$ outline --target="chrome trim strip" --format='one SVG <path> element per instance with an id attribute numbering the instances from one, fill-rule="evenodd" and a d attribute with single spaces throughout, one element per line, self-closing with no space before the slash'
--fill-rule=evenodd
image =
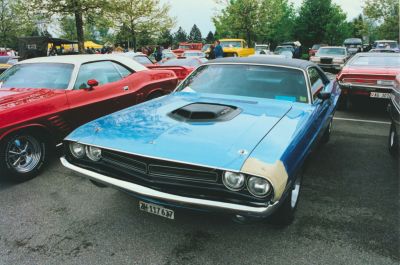
<path id="1" fill-rule="evenodd" d="M 148 172 L 149 176 L 160 177 L 165 177 L 171 179 L 185 180 L 190 181 L 201 182 L 216 183 L 218 179 L 218 174 L 215 172 L 204 171 L 191 169 L 185 168 L 174 167 L 170 166 L 166 166 L 155 164 L 148 164 Z M 188 177 L 184 177 L 176 175 L 174 175 L 166 173 L 155 173 L 152 169 L 152 167 L 169 168 L 167 169 L 181 170 L 195 172 L 206 174 L 210 174 L 210 175 L 215 177 L 215 179 L 211 180 L 199 179 Z"/>
<path id="2" fill-rule="evenodd" d="M 351 87 L 362 88 L 366 88 L 381 89 L 392 90 L 394 89 L 390 86 L 385 86 L 387 87 L 381 86 L 364 85 L 360 85 L 351 83 L 346 83 L 339 81 L 339 85 L 348 88 L 353 88 Z"/>
<path id="3" fill-rule="evenodd" d="M 239 171 L 241 170 L 218 167 L 211 167 L 208 165 L 194 163 L 190 163 L 183 161 L 170 159 L 166 158 L 151 156 L 136 153 L 114 149 L 107 147 L 92 144 L 77 140 L 72 140 L 66 137 L 65 141 L 72 142 L 76 142 L 84 145 L 96 147 L 106 150 L 118 152 L 130 155 L 134 155 L 139 156 L 146 158 L 161 160 L 168 162 L 180 163 L 181 164 L 195 166 L 203 167 L 207 168 L 220 170 L 225 171 L 231 171 L 237 173 L 242 173 Z M 285 115 L 287 114 L 286 112 Z"/>
<path id="4" fill-rule="evenodd" d="M 261 217 L 269 215 L 279 204 L 278 201 L 266 207 L 254 207 L 230 203 L 200 199 L 181 196 L 166 193 L 132 183 L 113 178 L 76 166 L 68 162 L 65 157 L 61 157 L 60 160 L 64 167 L 79 173 L 88 178 L 117 188 L 152 198 L 164 200 L 177 203 L 200 207 L 230 211 L 236 213 L 242 213 L 256 215 Z"/>

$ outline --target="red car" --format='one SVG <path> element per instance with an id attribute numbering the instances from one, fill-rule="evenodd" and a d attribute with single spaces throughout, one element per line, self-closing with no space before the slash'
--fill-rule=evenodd
<path id="1" fill-rule="evenodd" d="M 168 60 L 161 64 L 161 66 L 152 66 L 147 68 L 152 69 L 163 69 L 170 70 L 174 71 L 179 80 L 180 81 L 184 80 L 193 70 L 203 63 L 204 63 L 209 60 L 204 58 L 190 57 L 189 58 L 173 59 Z"/>
<path id="2" fill-rule="evenodd" d="M 338 75 L 337 78 L 342 90 L 342 94 L 344 97 L 347 108 L 351 105 L 351 96 L 356 95 L 365 96 L 373 98 L 378 98 L 389 99 L 396 76 L 400 73 L 400 54 L 396 53 L 358 53 L 349 60 Z"/>
<path id="3" fill-rule="evenodd" d="M 26 60 L 14 65 L 0 76 L 0 175 L 18 181 L 24 181 L 36 176 L 48 159 L 51 149 L 60 142 L 71 131 L 81 125 L 97 118 L 117 111 L 147 100 L 169 93 L 176 87 L 178 81 L 176 76 L 172 71 L 158 70 L 150 70 L 138 63 L 126 57 L 111 55 L 73 55 L 71 56 L 45 57 Z"/>
<path id="4" fill-rule="evenodd" d="M 315 55 L 319 49 L 321 47 L 325 47 L 329 45 L 325 44 L 315 44 L 312 46 L 313 47 L 309 49 L 309 57 L 315 56 Z"/>
<path id="5" fill-rule="evenodd" d="M 179 57 L 181 57 L 186 50 L 196 50 L 201 51 L 203 46 L 203 44 L 201 43 L 192 43 L 182 42 L 184 43 L 179 43 L 179 48 L 171 51 L 174 53 Z"/>

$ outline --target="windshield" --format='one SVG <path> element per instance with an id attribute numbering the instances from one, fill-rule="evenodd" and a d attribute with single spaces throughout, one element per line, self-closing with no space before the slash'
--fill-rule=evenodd
<path id="1" fill-rule="evenodd" d="M 301 102 L 306 103 L 308 99 L 307 87 L 303 71 L 295 69 L 280 67 L 245 65 L 207 65 L 197 69 L 195 72 L 178 87 L 178 91 L 229 95 L 285 100 L 295 102 Z"/>
<path id="2" fill-rule="evenodd" d="M 362 40 L 360 39 L 346 39 L 344 42 L 344 44 L 345 46 L 350 45 L 362 45 Z"/>
<path id="3" fill-rule="evenodd" d="M 0 77 L 0 88 L 35 88 L 58 89 L 67 89 L 70 81 L 74 65 L 70 64 L 56 63 L 29 63 L 23 64 L 15 65 L 3 73 Z"/>
<path id="4" fill-rule="evenodd" d="M 196 67 L 201 64 L 199 60 L 195 59 L 171 59 L 163 63 L 163 65 L 170 66 L 183 66 Z"/>
<path id="5" fill-rule="evenodd" d="M 268 46 L 256 46 L 255 49 L 257 51 L 268 50 Z"/>
<path id="6" fill-rule="evenodd" d="M 208 44 L 205 44 L 202 49 L 203 52 L 207 51 L 210 47 L 212 45 Z"/>
<path id="7" fill-rule="evenodd" d="M 346 55 L 346 52 L 344 48 L 320 48 L 317 53 L 317 56 L 323 56 L 330 55 L 337 56 Z"/>
<path id="8" fill-rule="evenodd" d="M 241 48 L 242 46 L 241 41 L 222 41 L 224 42 L 220 41 L 222 42 L 220 43 L 222 47 L 231 48 Z"/>
<path id="9" fill-rule="evenodd" d="M 179 45 L 179 49 L 187 50 L 191 48 L 190 45 Z"/>
<path id="10" fill-rule="evenodd" d="M 348 64 L 355 66 L 364 66 L 379 67 L 377 66 L 395 68 L 400 67 L 400 56 L 358 56 L 360 57 L 356 57 Z"/>
<path id="11" fill-rule="evenodd" d="M 152 64 L 154 63 L 146 56 L 137 56 L 133 57 L 133 59 L 143 65 L 147 65 Z"/>
<path id="12" fill-rule="evenodd" d="M 313 50 L 317 50 L 322 46 L 318 44 L 314 44 L 312 47 Z"/>
<path id="13" fill-rule="evenodd" d="M 288 52 L 286 51 L 293 52 L 293 48 L 289 46 L 278 46 L 277 48 L 276 46 L 275 53 L 276 54 L 281 54 L 283 52 Z"/>

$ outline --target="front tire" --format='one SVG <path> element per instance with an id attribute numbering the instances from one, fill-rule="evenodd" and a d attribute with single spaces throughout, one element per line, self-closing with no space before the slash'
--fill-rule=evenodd
<path id="1" fill-rule="evenodd" d="M 302 185 L 303 174 L 302 173 L 297 176 L 297 177 L 290 190 L 290 192 L 280 206 L 276 211 L 271 217 L 271 222 L 276 225 L 282 226 L 286 226 L 290 225 L 293 221 L 295 216 L 295 212 L 297 208 L 300 194 Z"/>
<path id="2" fill-rule="evenodd" d="M 392 123 L 390 129 L 388 144 L 390 154 L 394 156 L 397 155 L 399 150 L 398 146 L 398 138 L 396 128 L 393 122 Z"/>
<path id="3" fill-rule="evenodd" d="M 328 126 L 325 131 L 322 137 L 321 141 L 324 145 L 325 144 L 329 142 L 332 130 L 333 123 L 333 119 L 331 119 Z"/>
<path id="4" fill-rule="evenodd" d="M 4 177 L 16 182 L 23 182 L 32 179 L 38 175 L 48 159 L 48 150 L 49 144 L 41 137 L 35 134 L 28 132 L 21 132 L 6 137 L 0 144 L 0 173 L 1 177 Z"/>

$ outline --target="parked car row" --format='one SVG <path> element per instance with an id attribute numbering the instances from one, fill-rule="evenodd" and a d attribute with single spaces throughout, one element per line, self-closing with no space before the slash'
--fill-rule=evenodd
<path id="1" fill-rule="evenodd" d="M 170 219 L 175 219 L 175 209 L 181 207 L 197 211 L 221 212 L 234 216 L 237 220 L 269 218 L 280 225 L 288 225 L 293 221 L 302 185 L 304 165 L 309 155 L 318 145 L 329 141 L 335 112 L 340 95 L 358 94 L 392 99 L 389 109 L 393 120 L 389 137 L 389 152 L 397 154 L 399 145 L 400 53 L 359 53 L 348 60 L 346 47 L 321 47 L 312 61 L 285 58 L 281 55 L 260 55 L 242 58 L 226 58 L 208 61 L 200 56 L 168 60 L 160 65 L 149 63 L 145 54 L 127 53 L 123 55 L 85 55 L 36 58 L 17 63 L 0 76 L 0 174 L 16 181 L 25 181 L 36 176 L 43 168 L 53 147 L 63 145 L 64 155 L 61 159 L 63 165 L 89 179 L 97 186 L 112 186 L 139 198 L 139 209 Z M 328 67 L 345 64 L 343 71 L 332 81 L 316 63 Z M 231 48 L 243 50 L 241 40 L 226 40 L 239 45 Z M 328 63 L 327 56 L 333 56 Z"/>

